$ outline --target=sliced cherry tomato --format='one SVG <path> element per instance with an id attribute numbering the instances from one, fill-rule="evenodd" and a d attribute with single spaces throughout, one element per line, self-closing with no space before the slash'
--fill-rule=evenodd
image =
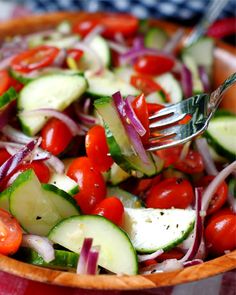
<path id="1" fill-rule="evenodd" d="M 94 209 L 97 205 L 99 203 L 103 200 L 106 195 L 106 185 L 104 180 L 102 174 L 93 167 L 91 160 L 87 157 L 80 157 L 73 160 L 68 169 L 67 175 L 78 183 L 80 191 L 74 196 L 83 213 L 90 214 Z"/>
<path id="2" fill-rule="evenodd" d="M 83 55 L 83 51 L 78 49 L 70 48 L 72 49 L 67 49 L 67 54 L 70 58 L 71 56 L 75 61 L 79 61 Z"/>
<path id="3" fill-rule="evenodd" d="M 153 186 L 147 194 L 146 203 L 147 207 L 164 209 L 168 209 L 172 207 L 183 209 L 187 208 L 194 200 L 194 194 L 192 186 L 188 180 L 174 177 L 172 178 L 168 178 L 164 180 Z"/>
<path id="4" fill-rule="evenodd" d="M 41 183 L 48 183 L 48 182 L 50 178 L 50 171 L 47 165 L 41 161 L 33 161 L 33 162 L 25 164 L 22 164 L 18 166 L 16 171 L 19 173 L 20 173 L 29 169 L 33 169 L 36 175 Z"/>
<path id="5" fill-rule="evenodd" d="M 184 255 L 182 251 L 176 248 L 170 250 L 165 252 L 159 256 L 158 256 L 156 260 L 159 262 L 161 262 L 168 259 L 177 259 L 177 260 L 181 259 Z"/>
<path id="6" fill-rule="evenodd" d="M 60 120 L 55 118 L 49 120 L 46 124 L 41 131 L 41 135 L 42 139 L 41 147 L 54 155 L 57 155 L 64 151 L 70 142 L 73 136 L 70 130 L 66 124 Z"/>
<path id="7" fill-rule="evenodd" d="M 7 91 L 11 84 L 11 80 L 9 75 L 7 71 L 5 70 L 1 70 L 0 73 L 0 96 L 4 94 L 5 92 L 6 91 Z"/>
<path id="8" fill-rule="evenodd" d="M 164 106 L 160 104 L 154 103 L 147 103 L 148 112 L 149 116 L 153 115 L 155 113 L 160 110 L 164 108 Z"/>
<path id="9" fill-rule="evenodd" d="M 141 138 L 143 144 L 147 144 L 150 137 L 149 120 L 149 116 L 148 109 L 144 94 L 140 94 L 142 95 L 137 96 L 132 103 L 133 110 L 143 126 L 145 128 L 146 132 Z"/>
<path id="10" fill-rule="evenodd" d="M 232 35 L 236 33 L 236 18 L 234 17 L 230 18 L 227 18 L 218 20 L 211 25 L 208 30 L 207 35 L 216 38 L 221 38 Z"/>
<path id="11" fill-rule="evenodd" d="M 116 197 L 110 196 L 112 197 L 108 197 L 103 200 L 98 204 L 97 205 L 93 211 L 92 214 L 100 215 L 103 216 L 108 219 L 114 223 L 119 226 L 121 224 L 124 212 L 124 207 L 121 201 Z"/>
<path id="12" fill-rule="evenodd" d="M 12 156 L 8 153 L 6 149 L 0 149 L 0 166 L 8 159 Z"/>
<path id="13" fill-rule="evenodd" d="M 207 214 L 211 214 L 214 213 L 220 209 L 225 203 L 227 199 L 228 191 L 228 187 L 225 181 L 223 181 L 219 186 L 212 199 L 209 205 L 207 212 Z M 201 186 L 205 188 L 209 185 L 214 178 L 214 176 L 208 175 L 206 176 L 205 176 L 198 182 L 198 186 Z"/>
<path id="14" fill-rule="evenodd" d="M 145 261 L 144 260 L 143 265 L 147 267 L 153 265 L 157 264 L 157 261 L 154 259 L 150 259 Z"/>
<path id="15" fill-rule="evenodd" d="M 173 59 L 169 57 L 162 55 L 147 55 L 145 56 L 139 57 L 135 63 L 134 64 L 134 70 L 139 73 L 141 74 L 148 75 L 154 75 L 152 76 L 160 75 L 171 70 L 174 66 L 175 63 Z"/>
<path id="16" fill-rule="evenodd" d="M 138 89 L 146 95 L 147 95 L 154 92 L 159 91 L 163 93 L 163 97 L 164 96 L 166 101 L 169 102 L 171 101 L 170 98 L 169 94 L 157 83 L 150 77 L 145 75 L 138 74 L 136 75 L 132 75 L 130 79 L 130 83 L 136 88 Z"/>
<path id="17" fill-rule="evenodd" d="M 13 70 L 25 73 L 44 67 L 51 65 L 58 54 L 59 53 L 59 49 L 55 47 L 43 45 L 32 49 L 30 49 L 19 54 L 12 60 L 11 65 L 13 69 Z"/>
<path id="18" fill-rule="evenodd" d="M 185 173 L 190 174 L 198 173 L 203 172 L 204 168 L 204 164 L 202 158 L 202 156 L 198 152 L 193 150 L 189 150 L 188 154 L 186 156 L 183 160 L 180 160 L 180 159 L 174 163 L 173 163 L 175 168 Z"/>
<path id="19" fill-rule="evenodd" d="M 109 151 L 109 150 L 106 139 L 104 127 L 98 125 L 93 127 L 88 131 L 88 132 L 86 136 L 85 141 L 86 152 L 94 167 L 101 172 L 105 172 L 106 171 L 110 168 L 113 163 L 113 159 L 108 155 Z"/>
<path id="20" fill-rule="evenodd" d="M 205 230 L 205 234 L 206 244 L 209 251 L 212 255 L 221 255 L 225 253 L 223 252 L 228 250 L 230 251 L 236 248 L 236 215 L 230 214 L 222 214 L 215 218 L 212 218 L 207 225 Z"/>
<path id="21" fill-rule="evenodd" d="M 2 209 L 0 209 L 0 253 L 6 255 L 14 254 L 18 249 L 20 246 L 22 239 L 22 231 L 20 226 L 17 220 L 11 215 L 6 211 Z"/>
<path id="22" fill-rule="evenodd" d="M 164 160 L 164 166 L 165 168 L 168 167 L 178 161 L 180 155 L 183 147 L 182 145 L 178 145 L 178 146 L 168 148 L 157 151 L 154 153 L 157 155 L 162 159 Z"/>
<path id="23" fill-rule="evenodd" d="M 90 17 L 81 19 L 81 20 L 75 23 L 72 29 L 72 30 L 75 34 L 79 34 L 82 37 L 84 37 L 98 25 L 100 24 L 100 21 L 98 17 L 94 15 L 94 16 L 91 15 Z"/>
<path id="24" fill-rule="evenodd" d="M 155 177 L 151 178 L 145 178 L 139 179 L 137 183 L 136 182 L 134 188 L 132 188 L 132 193 L 139 196 L 143 194 L 153 186 L 161 181 L 161 175 L 156 175 Z"/>

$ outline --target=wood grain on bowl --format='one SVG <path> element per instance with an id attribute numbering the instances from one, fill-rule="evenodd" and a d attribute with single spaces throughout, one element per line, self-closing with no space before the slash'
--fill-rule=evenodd
<path id="1" fill-rule="evenodd" d="M 15 260 L 6 256 L 0 255 L 0 270 L 25 278 L 42 282 L 66 286 L 101 290 L 110 289 L 117 290 L 140 289 L 144 289 L 167 286 L 189 282 L 213 276 L 236 268 L 236 250 L 232 252 L 199 265 L 172 272 L 148 275 L 125 276 L 107 275 L 88 276 L 88 275 L 79 276 L 73 273 L 59 271 L 38 267 Z M 65 19 L 73 22 L 86 16 L 86 13 L 72 13 L 62 12 L 35 16 L 18 19 L 7 22 L 0 23 L 0 39 L 10 36 L 30 33 L 53 27 Z M 227 76 L 236 71 L 236 49 L 220 41 L 216 41 L 213 84 L 216 88 Z M 223 106 L 236 113 L 236 89 L 234 87 L 226 94 L 222 104 Z M 173 34 L 178 29 L 177 25 L 168 23 L 163 21 L 157 21 L 155 20 L 151 23 L 164 27 L 169 34 Z M 186 29 L 186 33 L 190 30 Z"/>

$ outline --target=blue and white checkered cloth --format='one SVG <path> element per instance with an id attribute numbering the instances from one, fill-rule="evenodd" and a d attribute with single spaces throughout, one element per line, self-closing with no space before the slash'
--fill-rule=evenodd
<path id="1" fill-rule="evenodd" d="M 72 11 L 77 10 L 83 10 L 91 12 L 100 11 L 114 11 L 131 13 L 140 18 L 145 18 L 149 17 L 158 18 L 162 18 L 170 20 L 197 21 L 204 11 L 210 0 L 25 0 L 26 4 L 32 11 L 37 12 L 68 10 Z M 236 12 L 236 0 L 230 0 L 226 7 L 224 9 L 220 17 L 221 18 L 226 17 L 235 16 Z"/>

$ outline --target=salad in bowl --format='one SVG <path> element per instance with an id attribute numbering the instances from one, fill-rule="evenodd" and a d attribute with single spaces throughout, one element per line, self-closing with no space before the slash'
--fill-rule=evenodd
<path id="1" fill-rule="evenodd" d="M 165 107 L 197 94 L 212 91 L 214 38 L 203 37 L 188 47 L 181 45 L 182 30 L 171 36 L 162 28 L 148 21 L 141 21 L 130 15 L 86 14 L 75 22 L 63 21 L 55 27 L 35 33 L 7 37 L 2 41 L 0 51 L 0 130 L 0 253 L 26 263 L 50 269 L 61 270 L 78 274 L 101 275 L 131 275 L 160 273 L 183 269 L 228 253 L 236 248 L 235 156 L 236 152 L 235 113 L 221 109 L 217 112 L 203 135 L 186 144 L 151 152 L 146 151 L 149 147 L 149 139 L 159 132 L 149 130 L 149 117 Z M 185 124 L 186 117 L 180 124 Z"/>

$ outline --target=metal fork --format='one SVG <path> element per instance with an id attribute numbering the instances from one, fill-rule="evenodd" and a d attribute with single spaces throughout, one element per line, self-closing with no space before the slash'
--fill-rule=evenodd
<path id="1" fill-rule="evenodd" d="M 215 91 L 210 94 L 202 94 L 196 95 L 180 102 L 166 107 L 160 110 L 153 115 L 149 117 L 150 125 L 149 125 L 152 136 L 150 137 L 148 146 L 146 148 L 147 151 L 154 151 L 185 143 L 186 142 L 191 140 L 202 133 L 206 130 L 210 120 L 219 106 L 225 92 L 230 87 L 236 82 L 236 73 L 234 73 L 225 80 Z"/>

